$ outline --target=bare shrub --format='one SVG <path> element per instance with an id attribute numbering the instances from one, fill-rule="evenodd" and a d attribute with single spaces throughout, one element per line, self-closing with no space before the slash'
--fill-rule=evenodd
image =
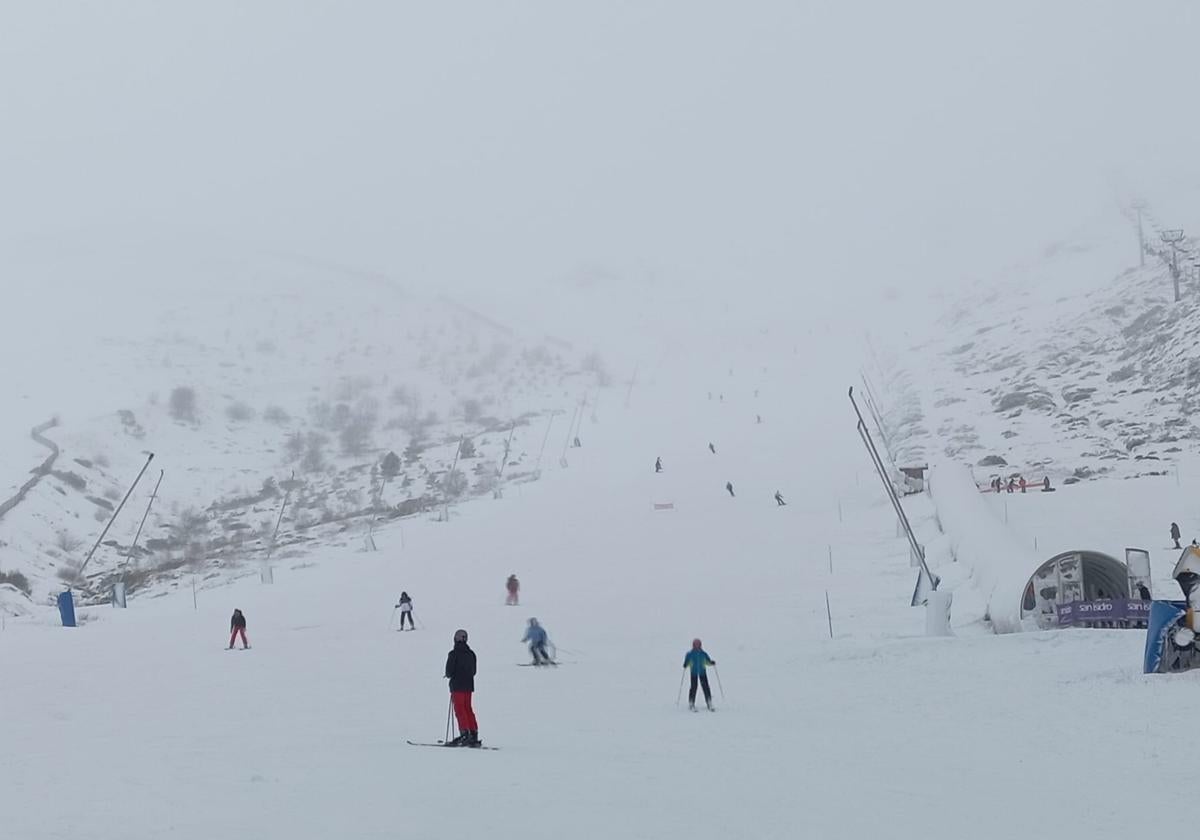
<path id="1" fill-rule="evenodd" d="M 0 571 L 0 585 L 8 584 L 13 586 L 22 592 L 28 597 L 31 595 L 31 588 L 27 578 L 22 572 L 8 572 Z"/>
<path id="2" fill-rule="evenodd" d="M 586 355 L 581 362 L 581 368 L 586 372 L 592 373 L 595 377 L 597 385 L 602 387 L 606 387 L 610 385 L 612 381 L 611 377 L 603 360 L 597 352 L 593 352 Z"/>
<path id="3" fill-rule="evenodd" d="M 170 416 L 174 419 L 181 422 L 194 423 L 198 421 L 198 412 L 196 395 L 193 389 L 189 387 L 177 387 L 172 390 L 169 398 L 168 409 Z"/>
<path id="4" fill-rule="evenodd" d="M 322 434 L 313 432 L 306 435 L 304 453 L 299 465 L 301 470 L 307 472 L 315 472 L 324 471 L 326 464 L 324 450 L 329 438 Z"/>
<path id="5" fill-rule="evenodd" d="M 249 405 L 241 401 L 235 401 L 227 406 L 225 413 L 229 420 L 235 422 L 247 422 L 251 421 L 255 418 L 256 414 L 255 410 Z"/>
<path id="6" fill-rule="evenodd" d="M 442 483 L 442 489 L 446 496 L 452 498 L 456 498 L 462 495 L 468 489 L 469 483 L 468 478 L 462 470 L 455 469 L 448 472 L 444 477 Z"/>
<path id="7" fill-rule="evenodd" d="M 476 446 L 474 442 L 471 438 L 463 438 L 460 444 L 459 451 L 459 456 L 464 459 L 473 458 L 477 456 Z"/>
<path id="8" fill-rule="evenodd" d="M 82 544 L 82 540 L 76 537 L 65 529 L 60 529 L 56 534 L 54 545 L 65 554 L 73 554 Z"/>
<path id="9" fill-rule="evenodd" d="M 263 419 L 267 422 L 276 425 L 287 425 L 291 420 L 290 416 L 283 408 L 273 405 L 268 407 L 263 414 Z"/>

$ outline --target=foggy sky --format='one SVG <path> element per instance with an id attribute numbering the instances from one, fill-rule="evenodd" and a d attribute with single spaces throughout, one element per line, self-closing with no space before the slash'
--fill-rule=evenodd
<path id="1" fill-rule="evenodd" d="M 1200 60 L 1200 16 L 1188 2 L 1101 3 L 489 2 L 4 3 L 0 8 L 0 249 L 23 254 L 65 247 L 74 240 L 170 236 L 318 255 L 384 270 L 417 286 L 523 290 L 580 271 L 607 271 L 705 290 L 775 290 L 852 299 L 865 287 L 954 281 L 968 261 L 1003 263 L 1070 231 L 1133 192 L 1187 207 L 1177 193 L 1197 189 L 1197 107 L 1189 98 Z"/>

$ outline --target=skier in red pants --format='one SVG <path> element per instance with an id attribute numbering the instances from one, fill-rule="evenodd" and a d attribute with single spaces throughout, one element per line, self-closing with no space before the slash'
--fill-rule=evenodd
<path id="1" fill-rule="evenodd" d="M 478 736 L 478 725 L 472 707 L 472 696 L 474 689 L 474 679 L 476 672 L 476 656 L 467 643 L 468 633 L 461 628 L 454 633 L 454 648 L 448 655 L 444 674 L 448 680 L 452 704 L 460 732 L 459 736 L 449 743 L 454 746 L 480 747 L 481 743 Z"/>
<path id="2" fill-rule="evenodd" d="M 229 644 L 229 649 L 233 649 L 235 641 L 240 634 L 243 648 L 248 650 L 249 646 L 246 634 L 246 620 L 240 609 L 235 609 L 232 616 L 230 625 L 231 633 Z"/>

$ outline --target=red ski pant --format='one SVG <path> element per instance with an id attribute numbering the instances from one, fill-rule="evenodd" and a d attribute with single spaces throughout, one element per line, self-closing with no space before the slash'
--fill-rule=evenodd
<path id="1" fill-rule="evenodd" d="M 478 725 L 472 707 L 472 692 L 466 691 L 451 692 L 451 699 L 459 730 L 464 731 L 477 731 Z"/>
<path id="2" fill-rule="evenodd" d="M 240 635 L 243 647 L 248 647 L 248 642 L 244 628 L 239 627 L 232 630 L 229 647 L 233 647 L 236 639 Z"/>
<path id="3" fill-rule="evenodd" d="M 506 598 L 506 605 L 518 605 L 518 593 L 514 591 L 509 591 Z"/>

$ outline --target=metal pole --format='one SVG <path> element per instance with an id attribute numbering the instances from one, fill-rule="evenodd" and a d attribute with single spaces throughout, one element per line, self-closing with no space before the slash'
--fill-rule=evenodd
<path id="1" fill-rule="evenodd" d="M 165 471 L 160 470 L 160 476 L 157 481 L 150 500 L 149 501 L 145 512 L 136 532 L 126 557 L 126 566 L 131 561 L 142 531 L 158 492 Z"/>
<path id="2" fill-rule="evenodd" d="M 555 413 L 551 413 L 543 439 L 535 467 L 535 472 L 539 471 L 542 458 L 555 415 Z"/>
<path id="3" fill-rule="evenodd" d="M 497 472 L 497 477 L 501 476 L 506 465 L 510 454 L 511 444 L 512 439 L 515 432 L 515 421 L 514 421 L 510 430 L 510 434 L 507 439 L 502 462 Z"/>
<path id="4" fill-rule="evenodd" d="M 922 569 L 931 583 L 935 591 L 940 579 L 931 573 L 927 565 L 923 548 L 918 542 L 896 493 L 887 477 L 886 467 L 872 441 L 861 412 L 854 398 L 853 387 L 849 387 L 849 398 L 858 418 L 858 430 L 860 437 L 867 449 L 877 473 L 898 517 L 901 521 L 911 547 L 919 558 Z"/>
<path id="5" fill-rule="evenodd" d="M 686 672 L 686 667 L 681 673 L 681 677 L 677 694 L 676 706 L 680 706 L 679 705 L 681 701 L 683 684 Z"/>
<path id="6" fill-rule="evenodd" d="M 829 570 L 830 574 L 833 575 L 833 562 L 832 545 L 829 545 L 828 548 Z"/>
<path id="7" fill-rule="evenodd" d="M 268 563 L 272 555 L 275 545 L 278 532 L 279 531 L 294 480 L 294 469 L 289 480 L 289 485 L 281 502 L 281 506 L 275 527 L 273 531 L 267 553 L 266 560 Z"/>
<path id="8" fill-rule="evenodd" d="M 1137 217 L 1137 221 L 1139 248 L 1139 267 L 1145 268 L 1145 247 L 1142 217 L 1142 213 L 1144 206 L 1140 201 L 1135 206 Z"/>
<path id="9" fill-rule="evenodd" d="M 154 453 L 149 453 L 147 460 L 115 511 L 86 557 L 76 576 L 77 579 L 82 579 L 83 572 L 114 522 L 143 476 L 154 457 Z"/>
<path id="10" fill-rule="evenodd" d="M 830 602 L 828 590 L 825 590 L 825 598 L 827 610 L 827 619 L 830 639 L 832 640 L 834 637 L 832 625 Z"/>

